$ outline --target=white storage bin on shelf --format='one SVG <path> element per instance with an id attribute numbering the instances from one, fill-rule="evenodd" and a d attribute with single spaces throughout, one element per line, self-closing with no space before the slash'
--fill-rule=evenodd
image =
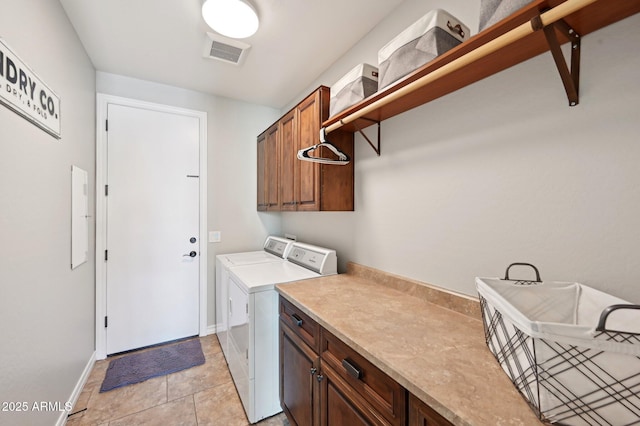
<path id="1" fill-rule="evenodd" d="M 640 424 L 640 305 L 633 305 L 623 300 L 578 283 L 541 281 L 536 268 L 536 281 L 509 280 L 509 268 L 514 265 L 534 266 L 527 264 L 514 264 L 509 266 L 504 278 L 476 278 L 476 285 L 480 298 L 487 345 L 511 380 L 542 421 L 566 425 L 623 425 Z"/>
<path id="2" fill-rule="evenodd" d="M 480 0 L 480 8 L 479 31 L 482 31 L 486 28 L 496 23 L 510 15 L 519 9 L 532 2 L 534 0 Z"/>
<path id="3" fill-rule="evenodd" d="M 378 82 L 379 90 L 403 77 L 438 56 L 458 45 L 470 37 L 469 28 L 449 13 L 441 9 L 436 9 L 429 12 L 401 33 L 379 50 L 378 55 L 379 78 Z"/>
<path id="4" fill-rule="evenodd" d="M 378 88 L 378 68 L 368 64 L 364 63 L 356 66 L 346 74 L 330 88 L 330 117 L 357 103 L 376 92 Z"/>

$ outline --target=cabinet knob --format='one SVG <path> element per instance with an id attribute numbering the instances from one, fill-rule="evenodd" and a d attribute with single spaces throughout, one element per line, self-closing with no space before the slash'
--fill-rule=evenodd
<path id="1" fill-rule="evenodd" d="M 317 369 L 315 368 L 311 368 L 310 370 L 310 374 L 313 375 L 317 372 Z"/>
<path id="2" fill-rule="evenodd" d="M 318 383 L 319 381 L 320 383 L 323 379 L 324 378 L 323 375 L 321 375 L 321 374 L 317 376 Z"/>

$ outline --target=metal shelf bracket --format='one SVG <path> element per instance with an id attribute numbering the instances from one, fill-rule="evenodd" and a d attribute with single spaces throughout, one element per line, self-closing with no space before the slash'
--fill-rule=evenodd
<path id="1" fill-rule="evenodd" d="M 380 156 L 380 145 L 381 141 L 380 134 L 380 121 L 369 119 L 365 117 L 360 117 L 360 119 L 372 122 L 377 124 L 377 148 L 374 144 L 364 132 L 354 123 L 355 128 L 363 137 L 368 143 L 378 156 Z"/>
<path id="2" fill-rule="evenodd" d="M 562 19 L 544 27 L 539 15 L 531 20 L 531 25 L 534 30 L 542 29 L 543 31 L 561 78 L 569 101 L 569 106 L 576 106 L 579 102 L 579 86 L 580 64 L 580 36 Z M 570 70 L 563 54 L 557 37 L 556 30 L 559 31 L 570 40 L 571 47 Z"/>

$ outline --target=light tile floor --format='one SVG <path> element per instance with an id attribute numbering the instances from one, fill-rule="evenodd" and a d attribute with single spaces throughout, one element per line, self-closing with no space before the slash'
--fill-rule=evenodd
<path id="1" fill-rule="evenodd" d="M 171 426 L 185 425 L 210 426 L 245 426 L 249 424 L 231 377 L 219 343 L 215 334 L 200 338 L 205 359 L 205 364 L 182 371 L 102 393 L 99 390 L 111 358 L 105 360 L 97 361 L 67 422 L 69 426 L 83 426 L 87 425 L 106 426 L 164 425 Z M 285 415 L 281 413 L 256 424 L 260 426 L 290 426 Z"/>

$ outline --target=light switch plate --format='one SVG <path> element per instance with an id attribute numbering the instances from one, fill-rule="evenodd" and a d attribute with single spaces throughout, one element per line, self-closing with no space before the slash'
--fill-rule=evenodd
<path id="1" fill-rule="evenodd" d="M 209 242 L 211 243 L 220 242 L 221 240 L 221 232 L 219 231 L 210 231 L 209 234 Z"/>

